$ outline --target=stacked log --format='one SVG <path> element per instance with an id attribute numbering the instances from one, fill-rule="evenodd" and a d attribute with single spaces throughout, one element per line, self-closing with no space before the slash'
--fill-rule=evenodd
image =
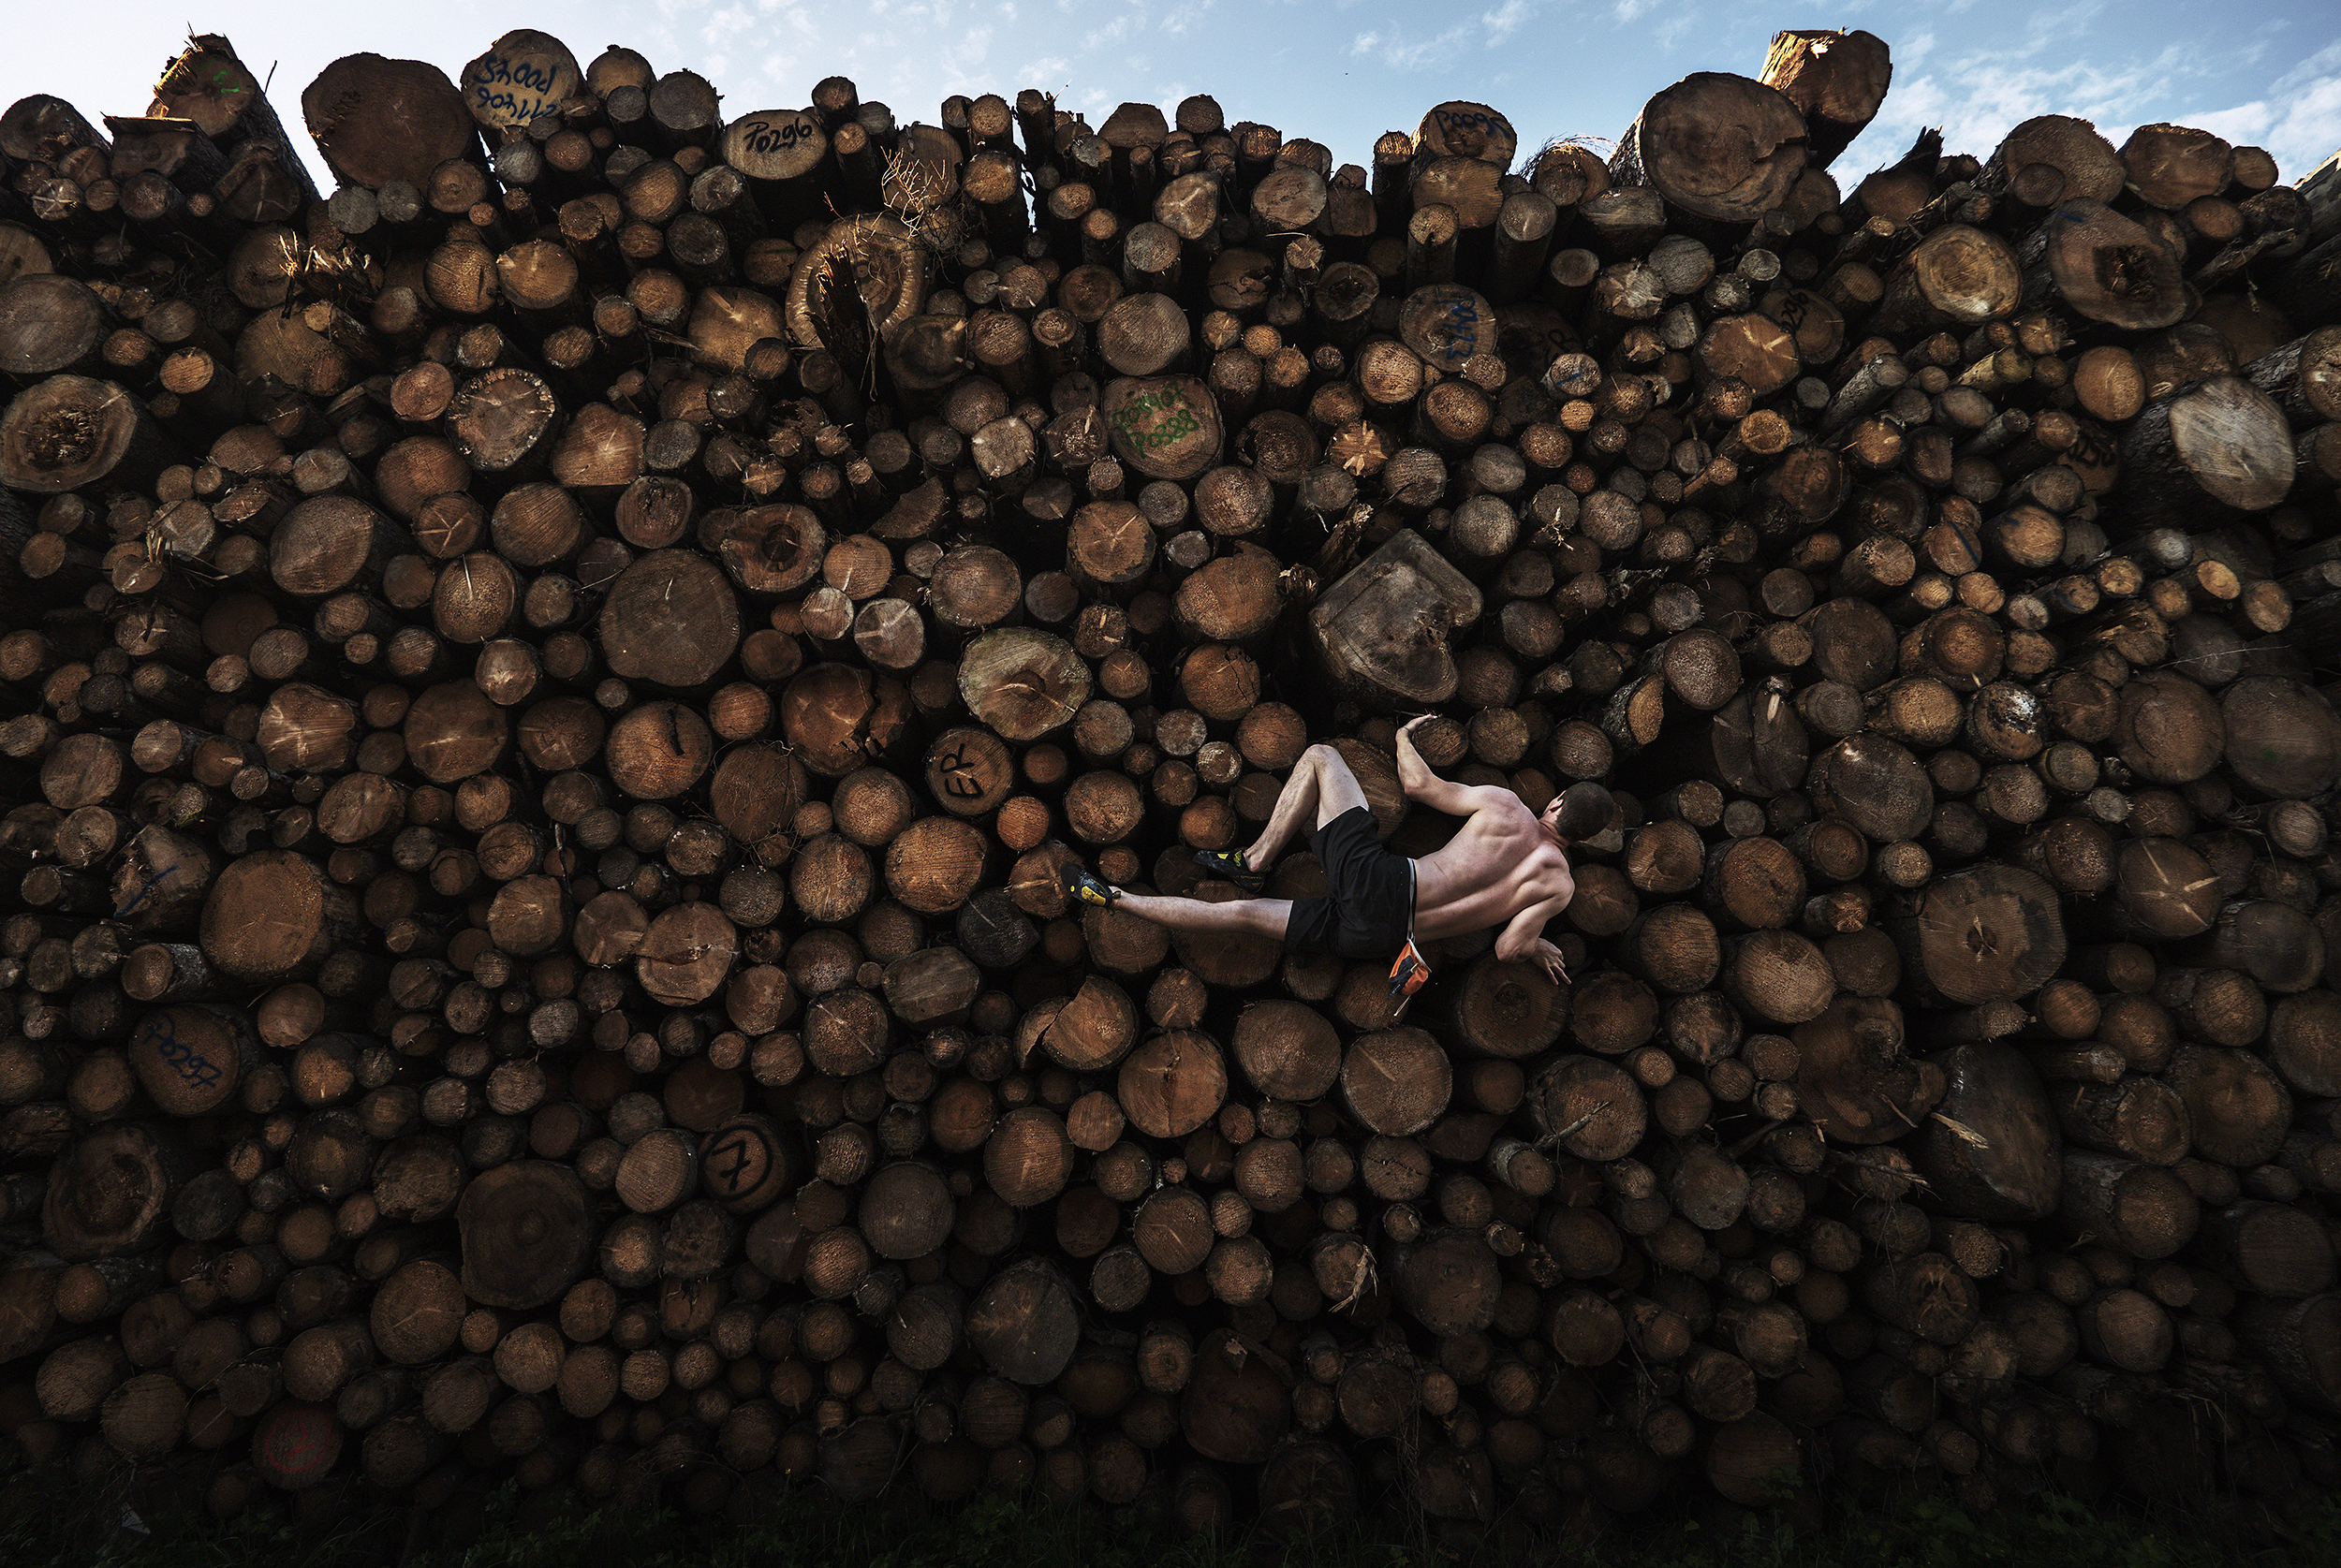
<path id="1" fill-rule="evenodd" d="M 2341 640 L 2341 292 L 2315 210 L 2260 151 L 2164 125 L 2113 148 L 2083 121 L 2041 116 L 1981 160 L 1921 143 L 1848 190 L 1826 170 L 1886 91 L 1886 46 L 1868 35 L 1782 34 L 1759 81 L 1703 71 L 1656 95 L 1606 161 L 1577 143 L 1532 153 L 1487 105 L 1443 103 L 1358 166 L 1198 97 L 1088 125 L 1038 92 L 954 99 L 916 125 L 831 77 L 803 107 L 723 117 L 703 77 L 512 33 L 460 73 L 364 54 L 335 62 L 301 98 L 339 188 L 321 198 L 231 45 L 195 38 L 138 120 L 28 97 L 0 116 L 0 417 L 1 720 L 0 1423 L 27 1458 L 141 1473 L 225 1515 L 287 1492 L 306 1518 L 382 1495 L 443 1506 L 495 1481 L 744 1513 L 787 1476 L 953 1501 L 987 1486 L 1294 1527 L 1394 1498 L 1450 1529 L 1596 1526 L 1691 1479 L 1733 1507 L 1810 1496 L 1822 1475 L 1947 1487 L 1970 1507 L 2035 1489 L 2210 1495 L 2257 1531 L 2341 1475 L 2334 1193 L 2341 1192 L 2341 860 L 2330 844 L 2341 730 L 2315 661 Z M 1403 798 L 1391 715 L 1432 705 L 1429 761 L 1529 804 L 1599 781 L 1617 813 L 1578 844 L 1564 989 L 1476 936 L 1433 945 L 1434 985 L 1399 1018 L 1379 969 L 1067 905 L 1061 869 L 1216 900 L 1191 855 L 1247 843 L 1310 740 L 1341 749 L 1393 850 L 1427 855 L 1454 827 Z M 1321 891 L 1313 858 L 1291 854 L 1270 892 Z"/>

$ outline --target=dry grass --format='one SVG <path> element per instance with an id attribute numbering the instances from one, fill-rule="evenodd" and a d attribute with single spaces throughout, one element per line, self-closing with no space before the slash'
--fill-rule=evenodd
<path id="1" fill-rule="evenodd" d="M 817 1484 L 760 1490 L 749 1522 L 730 1525 L 648 1506 L 591 1513 L 561 1492 L 519 1495 L 509 1487 L 462 1494 L 434 1511 L 389 1506 L 300 1523 L 276 1498 L 233 1521 L 130 1511 L 151 1495 L 126 1468 L 98 1478 L 18 1472 L 0 1488 L 0 1561 L 20 1568 L 145 1562 L 188 1568 L 569 1568 L 581 1562 L 623 1562 L 633 1568 L 1324 1568 L 1339 1565 L 1441 1568 L 1585 1568 L 1628 1561 L 1638 1568 L 2305 1568 L 2341 1557 L 2341 1499 L 2324 1498 L 2278 1528 L 2272 1545 L 2254 1545 L 2238 1524 L 2267 1517 L 2256 1499 L 2230 1496 L 2148 1515 L 2117 1502 L 2096 1506 L 2049 1491 L 1976 1517 L 1941 1496 L 1857 1497 L 1781 1487 L 1781 1505 L 1753 1512 L 1671 1500 L 1590 1537 L 1538 1531 L 1502 1513 L 1486 1528 L 1431 1518 L 1405 1498 L 1385 1498 L 1318 1532 L 1280 1538 L 1257 1530 L 1180 1538 L 1156 1511 L 1051 1506 L 1035 1497 L 983 1496 L 953 1509 L 904 1501 L 844 1506 Z"/>

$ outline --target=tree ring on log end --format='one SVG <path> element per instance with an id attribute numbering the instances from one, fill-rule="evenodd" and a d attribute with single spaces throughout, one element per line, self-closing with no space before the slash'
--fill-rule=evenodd
<path id="1" fill-rule="evenodd" d="M 1534 1109 L 1546 1136 L 1579 1159 L 1598 1161 L 1621 1159 L 1641 1142 L 1647 1123 L 1647 1105 L 1640 1085 L 1618 1064 L 1592 1057 L 1567 1055 L 1540 1075 L 1534 1091 Z"/>
<path id="2" fill-rule="evenodd" d="M 611 671 L 621 679 L 644 681 L 673 689 L 695 687 L 710 680 L 731 656 L 739 642 L 740 611 L 731 585 L 714 564 L 691 550 L 666 550 L 650 552 L 626 568 L 612 584 L 598 623 L 599 637 Z"/>
<path id="3" fill-rule="evenodd" d="M 1930 884 L 1920 898 L 1913 966 L 1924 982 L 1948 1002 L 1964 1006 L 2026 996 L 2056 975 L 2068 948 L 2055 894 L 2046 882 L 2028 871 L 1995 864 L 1946 875 Z"/>
<path id="4" fill-rule="evenodd" d="M 545 1161 L 524 1161 L 492 1168 L 475 1177 L 464 1189 L 457 1209 L 464 1293 L 484 1305 L 518 1310 L 535 1309 L 558 1298 L 585 1270 L 592 1258 L 595 1225 L 586 1188 L 570 1168 Z"/>
<path id="5" fill-rule="evenodd" d="M 97 1128 L 75 1141 L 50 1170 L 42 1209 L 43 1241 L 59 1256 L 72 1263 L 136 1253 L 159 1237 L 169 1223 L 174 1194 L 158 1134 L 135 1123 L 115 1123 Z"/>
<path id="6" fill-rule="evenodd" d="M 253 1434 L 252 1455 L 255 1471 L 280 1487 L 298 1490 L 323 1482 L 339 1458 L 344 1443 L 343 1428 L 331 1410 L 321 1405 L 284 1403 L 270 1410 Z"/>
<path id="7" fill-rule="evenodd" d="M 964 652 L 958 674 L 959 691 L 970 711 L 1007 740 L 1025 743 L 1068 723 L 1092 693 L 1092 679 L 1087 665 L 1062 638 L 1029 628 L 1003 628 L 979 636 Z"/>
<path id="8" fill-rule="evenodd" d="M 900 220 L 887 214 L 862 214 L 834 222 L 815 248 L 802 256 L 790 274 L 786 314 L 789 343 L 803 349 L 825 346 L 815 327 L 811 293 L 816 276 L 842 271 L 849 274 L 868 319 L 873 341 L 883 342 L 904 322 L 920 312 L 928 294 L 931 256 Z"/>
<path id="9" fill-rule="evenodd" d="M 1747 222 L 1782 204 L 1806 165 L 1806 126 L 1791 101 L 1777 90 L 1730 73 L 1695 72 L 1650 98 L 1610 167 L 1621 183 L 1649 183 L 1670 203 L 1694 215 L 1721 222 Z"/>

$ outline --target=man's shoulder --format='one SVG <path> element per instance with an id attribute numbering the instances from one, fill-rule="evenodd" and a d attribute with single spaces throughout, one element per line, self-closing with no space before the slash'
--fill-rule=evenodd
<path id="1" fill-rule="evenodd" d="M 1474 817 L 1491 815 L 1498 819 L 1516 817 L 1533 825 L 1537 819 L 1536 814 L 1516 791 L 1508 785 L 1496 784 L 1469 786 Z"/>

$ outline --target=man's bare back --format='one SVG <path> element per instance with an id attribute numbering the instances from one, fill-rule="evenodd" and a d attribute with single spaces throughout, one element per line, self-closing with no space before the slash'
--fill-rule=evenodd
<path id="1" fill-rule="evenodd" d="M 1523 910 L 1550 901 L 1558 914 L 1573 896 L 1573 877 L 1565 853 L 1511 790 L 1489 791 L 1502 799 L 1480 805 L 1451 841 L 1434 854 L 1417 859 L 1416 929 L 1419 936 L 1433 940 L 1508 922 Z"/>
<path id="2" fill-rule="evenodd" d="M 1410 735 L 1420 717 L 1399 731 L 1397 754 L 1401 782 L 1409 797 L 1436 810 L 1467 818 L 1450 843 L 1416 862 L 1415 933 L 1420 939 L 1432 940 L 1503 925 L 1495 945 L 1499 959 L 1537 962 L 1556 979 L 1567 978 L 1558 950 L 1540 934 L 1546 922 L 1565 910 L 1573 896 L 1574 884 L 1564 844 L 1553 824 L 1562 806 L 1557 796 L 1542 814 L 1531 813 L 1514 791 L 1503 786 L 1467 786 L 1440 778 L 1422 761 Z"/>

